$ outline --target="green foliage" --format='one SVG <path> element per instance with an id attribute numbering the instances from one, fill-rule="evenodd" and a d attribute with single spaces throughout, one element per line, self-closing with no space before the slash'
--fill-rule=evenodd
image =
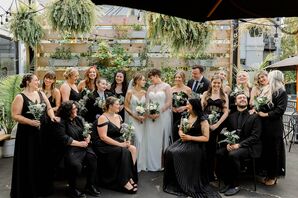
<path id="1" fill-rule="evenodd" d="M 95 54 L 92 55 L 92 57 L 94 57 L 98 58 L 98 62 L 96 64 L 100 65 L 101 66 L 121 67 L 125 67 L 129 65 L 130 64 L 132 60 L 132 56 L 128 54 L 126 50 L 119 44 L 117 43 L 110 46 L 109 46 L 107 42 L 103 41 L 101 41 L 98 46 L 98 49 Z"/>
<path id="2" fill-rule="evenodd" d="M 24 5 L 21 4 L 18 9 L 18 13 L 13 13 L 12 17 L 9 23 L 9 28 L 15 40 L 20 40 L 22 41 L 33 48 L 39 43 L 44 34 L 41 26 L 38 22 L 37 17 L 37 12 L 35 8 Z"/>
<path id="3" fill-rule="evenodd" d="M 60 47 L 58 47 L 56 48 L 54 53 L 50 55 L 51 58 L 60 59 L 71 59 L 72 57 L 70 48 Z"/>
<path id="4" fill-rule="evenodd" d="M 4 108 L 4 113 L 1 114 L 0 125 L 4 128 L 6 129 L 6 134 L 10 134 L 12 130 L 16 123 L 12 118 L 11 113 L 11 104 L 15 97 L 21 90 L 19 87 L 19 85 L 22 79 L 22 76 L 18 75 L 12 75 L 14 76 L 9 76 L 3 79 L 1 79 L 0 84 L 0 91 L 1 89 L 0 96 L 0 103 L 2 106 L 2 111 Z"/>
<path id="5" fill-rule="evenodd" d="M 163 81 L 171 85 L 173 85 L 174 77 L 174 75 L 177 71 L 177 69 L 173 67 L 161 67 L 161 71 L 162 77 L 160 78 L 164 80 Z"/>
<path id="6" fill-rule="evenodd" d="M 138 24 L 133 24 L 132 29 L 135 31 L 141 31 L 143 29 L 142 25 Z"/>
<path id="7" fill-rule="evenodd" d="M 117 38 L 121 38 L 123 39 L 128 38 L 128 34 L 130 27 L 131 26 L 123 25 L 113 25 L 113 28 L 115 31 Z"/>
<path id="8" fill-rule="evenodd" d="M 199 23 L 179 18 L 160 14 L 151 13 L 146 14 L 148 30 L 148 35 L 149 39 L 152 39 L 155 43 L 160 42 L 169 46 L 172 52 L 177 53 L 185 51 L 194 51 L 199 52 L 197 51 L 203 52 L 206 48 L 210 42 L 212 34 L 212 28 L 210 24 L 204 23 Z"/>
<path id="9" fill-rule="evenodd" d="M 298 40 L 297 39 L 297 34 L 293 35 L 294 34 L 289 34 L 283 33 L 281 39 L 281 55 L 280 60 L 291 57 L 292 56 L 297 54 L 298 44 L 297 45 Z M 292 32 L 297 31 L 298 23 L 298 17 L 292 17 L 290 18 L 285 18 L 284 23 L 284 30 L 288 32 Z"/>
<path id="10" fill-rule="evenodd" d="M 53 29 L 65 34 L 71 33 L 76 34 L 82 34 L 90 32 L 95 22 L 95 15 L 96 11 L 94 3 L 90 0 L 57 0 L 51 4 L 48 9 L 48 13 L 51 24 Z"/>

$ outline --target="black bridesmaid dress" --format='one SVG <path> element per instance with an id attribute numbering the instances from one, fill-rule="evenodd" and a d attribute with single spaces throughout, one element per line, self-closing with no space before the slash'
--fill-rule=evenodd
<path id="1" fill-rule="evenodd" d="M 136 184 L 138 181 L 137 169 L 137 165 L 133 165 L 133 160 L 130 151 L 126 148 L 107 144 L 101 140 L 99 136 L 97 131 L 97 127 L 101 127 L 106 125 L 108 126 L 107 135 L 111 138 L 117 141 L 122 142 L 120 138 L 122 134 L 120 132 L 120 128 L 119 128 L 111 122 L 109 121 L 98 126 L 96 121 L 91 136 L 94 150 L 98 157 L 98 181 L 100 186 L 111 189 L 120 191 L 123 190 L 124 186 L 129 180 L 131 177 Z"/>
<path id="2" fill-rule="evenodd" d="M 42 182 L 43 173 L 43 168 L 41 165 L 41 150 L 40 152 L 41 144 L 41 133 L 43 132 L 36 127 L 25 124 L 18 123 L 17 134 L 16 136 L 15 147 L 13 162 L 12 178 L 11 189 L 11 198 L 34 198 L 39 196 L 42 194 L 41 189 L 43 189 Z M 29 119 L 34 119 L 33 115 L 29 111 L 28 107 L 32 101 L 26 96 L 22 92 L 23 102 L 23 106 L 22 110 L 21 115 Z M 40 92 L 39 92 L 40 99 L 41 103 L 44 101 Z"/>
<path id="3" fill-rule="evenodd" d="M 167 148 L 165 152 L 164 159 L 164 171 L 163 186 L 163 190 L 168 193 L 173 194 L 180 196 L 189 196 L 195 198 L 204 198 L 221 197 L 217 192 L 213 190 L 209 183 L 207 168 L 208 164 L 206 162 L 206 151 L 205 147 L 206 143 L 202 142 L 198 142 L 190 141 L 184 142 L 180 139 L 174 143 Z M 202 117 L 197 119 L 193 125 L 189 130 L 187 134 L 194 136 L 200 136 L 202 135 L 200 122 L 207 119 L 206 117 Z"/>

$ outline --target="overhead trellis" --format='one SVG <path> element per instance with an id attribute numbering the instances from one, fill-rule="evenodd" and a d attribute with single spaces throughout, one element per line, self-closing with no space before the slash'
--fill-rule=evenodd
<path id="1" fill-rule="evenodd" d="M 208 23 L 200 23 L 187 20 L 175 17 L 154 13 L 146 13 L 146 19 L 148 30 L 148 36 L 155 44 L 158 43 L 165 44 L 169 46 L 171 51 L 175 53 L 180 52 L 191 51 L 199 53 L 204 51 L 210 42 L 212 34 L 212 26 Z"/>

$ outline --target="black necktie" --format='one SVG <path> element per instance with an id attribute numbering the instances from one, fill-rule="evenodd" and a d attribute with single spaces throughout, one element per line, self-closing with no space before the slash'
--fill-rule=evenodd
<path id="1" fill-rule="evenodd" d="M 240 132 L 241 131 L 242 125 L 243 116 L 243 112 L 239 112 L 238 117 L 237 124 L 237 128 Z"/>
<path id="2" fill-rule="evenodd" d="M 200 81 L 196 80 L 194 85 L 193 88 L 194 93 L 195 92 L 197 88 L 199 82 Z"/>

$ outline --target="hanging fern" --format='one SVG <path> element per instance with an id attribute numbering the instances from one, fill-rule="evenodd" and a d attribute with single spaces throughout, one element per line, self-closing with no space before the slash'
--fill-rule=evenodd
<path id="1" fill-rule="evenodd" d="M 18 12 L 14 13 L 13 12 L 12 18 L 10 21 L 9 26 L 10 30 L 13 35 L 14 40 L 20 40 L 27 44 L 33 48 L 39 43 L 44 34 L 41 26 L 38 22 L 37 17 L 37 13 L 35 8 L 24 5 L 22 5 L 18 8 Z"/>
<path id="2" fill-rule="evenodd" d="M 48 13 L 51 24 L 53 29 L 65 34 L 71 33 L 76 34 L 82 34 L 90 32 L 95 22 L 95 7 L 94 3 L 90 0 L 57 0 L 48 7 Z"/>
<path id="3" fill-rule="evenodd" d="M 160 14 L 152 13 L 147 13 L 146 15 L 148 30 L 148 34 L 149 38 L 153 40 L 156 43 L 166 43 L 170 48 L 174 52 L 189 51 L 189 50 L 198 52 L 199 51 L 204 51 L 208 45 L 212 34 L 212 30 L 211 26 L 206 23 L 199 23 L 179 18 Z"/>

